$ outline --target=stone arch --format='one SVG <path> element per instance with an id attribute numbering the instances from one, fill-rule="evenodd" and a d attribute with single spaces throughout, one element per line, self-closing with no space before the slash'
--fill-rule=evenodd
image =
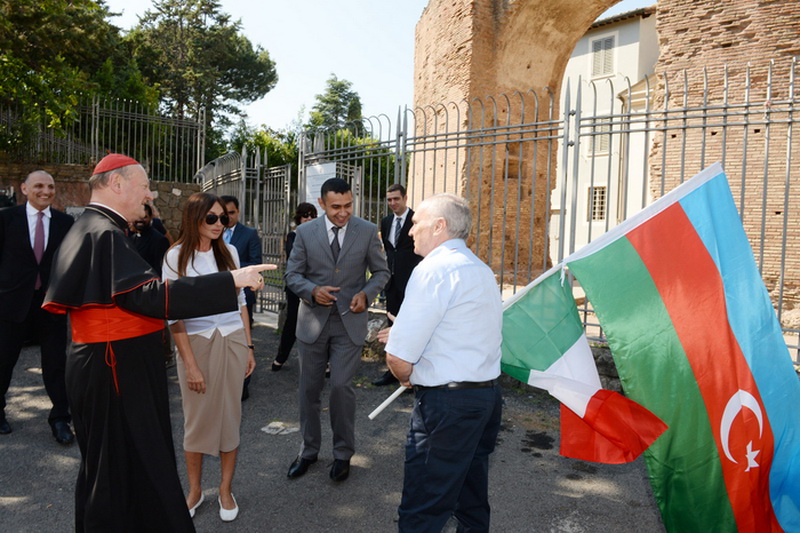
<path id="1" fill-rule="evenodd" d="M 479 128 L 520 122 L 521 115 L 541 93 L 552 107 L 546 111 L 557 118 L 563 71 L 576 44 L 597 17 L 620 0 L 430 0 L 416 27 L 414 96 L 417 134 L 460 129 L 470 120 Z M 526 257 L 544 257 L 548 237 L 545 232 L 549 191 L 542 187 L 533 188 L 525 181 L 533 172 L 544 183 L 546 168 L 555 168 L 555 152 L 543 145 L 537 147 L 535 158 L 529 152 L 523 157 L 514 152 L 519 145 L 509 141 L 501 160 L 486 166 L 482 151 L 472 151 L 449 161 L 450 168 L 443 171 L 457 177 L 450 182 L 426 178 L 440 170 L 441 160 L 416 154 L 409 182 L 411 204 L 435 192 L 459 192 L 469 199 L 476 217 L 473 243 L 494 269 L 502 273 L 510 270 L 505 248 L 522 247 L 518 251 Z M 524 188 L 523 198 L 510 208 L 502 199 L 481 193 L 487 185 L 501 183 L 511 180 Z M 531 229 L 532 239 L 523 243 L 511 241 L 502 229 L 515 222 L 518 217 Z M 461 102 L 472 108 L 469 113 L 453 114 L 442 103 Z M 539 264 L 530 272 L 534 277 L 550 264 Z M 550 158 L 552 164 L 533 167 L 532 162 Z M 465 167 L 480 168 L 477 175 L 466 176 Z M 504 242 L 493 243 L 492 235 L 503 235 Z M 510 177 L 505 168 L 517 169 L 516 175 Z M 531 89 L 537 93 L 521 92 Z"/>
<path id="2" fill-rule="evenodd" d="M 549 87 L 555 95 L 559 94 L 564 69 L 575 45 L 597 17 L 620 0 L 431 0 L 423 12 L 416 31 L 414 103 L 418 107 L 441 102 L 469 100 L 521 89 Z"/>

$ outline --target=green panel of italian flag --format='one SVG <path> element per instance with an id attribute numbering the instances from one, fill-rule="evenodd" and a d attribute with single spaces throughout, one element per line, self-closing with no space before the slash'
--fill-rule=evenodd
<path id="1" fill-rule="evenodd" d="M 596 366 L 577 311 L 570 284 L 563 279 L 564 270 L 554 269 L 539 278 L 504 303 L 502 359 L 501 364 L 504 372 L 527 384 L 546 390 L 561 403 L 561 424 L 560 453 L 565 456 L 590 461 L 608 463 L 621 463 L 633 461 L 666 429 L 665 425 L 648 410 L 615 392 L 602 389 Z"/>
<path id="2" fill-rule="evenodd" d="M 756 266 L 722 167 L 716 163 L 564 261 L 582 286 L 606 334 L 627 397 L 650 410 L 669 427 L 645 453 L 650 478 L 665 526 L 670 532 L 800 531 L 800 387 L 777 318 Z"/>

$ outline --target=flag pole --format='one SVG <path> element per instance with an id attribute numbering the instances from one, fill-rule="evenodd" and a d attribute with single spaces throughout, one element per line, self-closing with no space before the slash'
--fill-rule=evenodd
<path id="1" fill-rule="evenodd" d="M 397 390 L 368 415 L 368 419 L 372 420 L 379 414 L 389 405 L 395 400 L 404 392 L 407 390 L 407 387 L 401 385 Z"/>

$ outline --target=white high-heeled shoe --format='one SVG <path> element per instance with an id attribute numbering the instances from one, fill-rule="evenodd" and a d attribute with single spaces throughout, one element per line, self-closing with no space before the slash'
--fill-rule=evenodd
<path id="1" fill-rule="evenodd" d="M 218 497 L 218 501 L 220 506 L 219 513 L 220 517 L 222 521 L 228 522 L 232 521 L 237 518 L 239 510 L 238 505 L 233 494 L 230 495 L 233 500 L 236 508 L 230 510 L 224 509 L 221 502 L 221 498 Z"/>
<path id="2" fill-rule="evenodd" d="M 189 508 L 189 514 L 192 519 L 195 515 L 196 510 L 204 501 L 204 495 L 202 492 L 201 495 L 199 499 L 193 507 Z"/>

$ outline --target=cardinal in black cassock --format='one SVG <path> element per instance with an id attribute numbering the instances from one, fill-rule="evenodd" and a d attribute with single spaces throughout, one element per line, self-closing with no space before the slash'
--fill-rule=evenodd
<path id="1" fill-rule="evenodd" d="M 117 187 L 122 207 L 134 203 L 136 194 L 150 195 L 145 172 L 134 159 L 113 153 L 99 162 L 89 183 L 93 190 L 92 201 L 67 235 L 53 263 L 51 281 L 43 307 L 52 312 L 70 314 L 73 341 L 67 358 L 66 383 L 82 460 L 76 487 L 75 531 L 185 532 L 194 530 L 177 473 L 168 402 L 167 381 L 162 350 L 163 318 L 180 319 L 238 310 L 237 293 L 230 271 L 165 283 L 139 255 L 125 234 L 129 223 L 116 209 L 95 200 L 96 187 Z M 132 172 L 145 186 L 137 193 L 129 177 L 123 184 L 119 176 Z"/>

